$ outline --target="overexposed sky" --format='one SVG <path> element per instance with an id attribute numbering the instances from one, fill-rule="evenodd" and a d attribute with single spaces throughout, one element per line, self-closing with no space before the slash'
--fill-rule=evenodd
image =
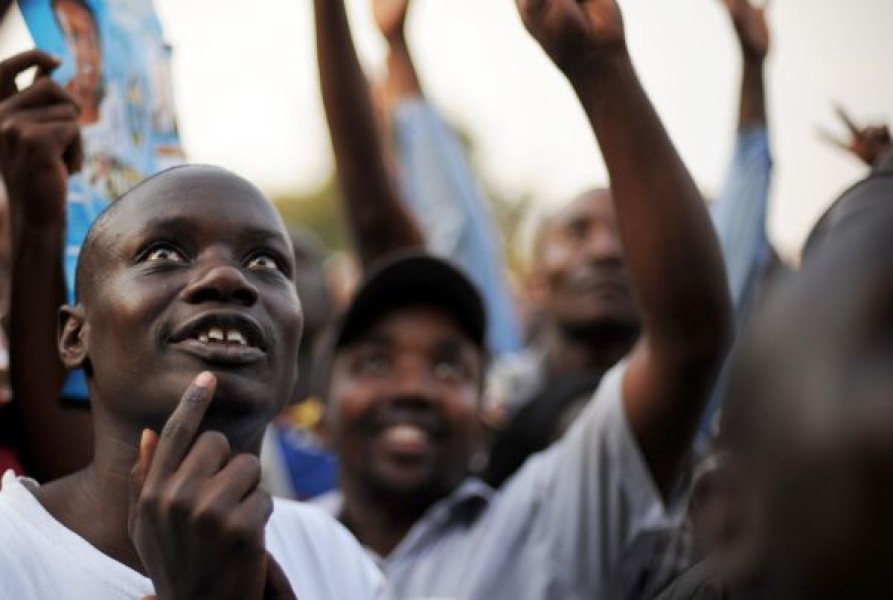
<path id="1" fill-rule="evenodd" d="M 332 159 L 318 92 L 310 0 L 154 0 L 169 40 L 174 47 L 174 78 L 182 137 L 190 160 L 224 165 L 251 178 L 271 194 L 312 191 L 331 175 Z M 514 0 L 414 0 L 409 25 L 409 38 L 427 93 L 446 115 L 474 137 L 482 174 L 497 188 L 509 193 L 530 192 L 542 203 L 557 203 L 586 187 L 605 181 L 604 170 L 587 125 L 568 87 L 524 31 L 515 12 Z M 818 125 L 843 132 L 833 113 L 833 102 L 842 102 L 858 120 L 893 122 L 893 80 L 888 76 L 893 49 L 893 3 L 889 0 L 773 0 L 770 14 L 776 41 L 768 68 L 769 107 L 776 162 L 770 234 L 783 255 L 795 257 L 810 226 L 833 197 L 866 171 L 858 162 L 819 142 L 814 132 Z M 719 0 L 622 0 L 631 51 L 647 90 L 697 181 L 709 195 L 720 187 L 731 147 L 737 110 L 739 59 L 734 34 Z M 383 52 L 366 0 L 347 0 L 358 45 L 371 74 L 382 70 Z M 29 47 L 31 42 L 15 14 L 0 31 L 0 56 Z"/>

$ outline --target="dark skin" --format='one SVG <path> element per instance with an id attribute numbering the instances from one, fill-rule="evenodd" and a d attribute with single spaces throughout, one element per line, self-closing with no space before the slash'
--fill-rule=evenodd
<path id="1" fill-rule="evenodd" d="M 766 15 L 766 11 L 769 5 L 768 1 L 757 7 L 749 0 L 723 0 L 735 29 L 742 53 L 743 63 L 739 113 L 738 130 L 744 130 L 750 127 L 766 125 L 764 73 L 763 66 L 770 47 L 771 40 Z"/>
<path id="2" fill-rule="evenodd" d="M 294 285 L 294 259 L 286 231 L 268 201 L 252 185 L 224 171 L 209 167 L 188 167 L 169 171 L 142 184 L 115 205 L 81 252 L 77 304 L 62 310 L 58 349 L 67 368 L 86 368 L 95 425 L 95 461 L 87 469 L 39 488 L 38 499 L 55 518 L 109 556 L 153 578 L 159 598 L 260 597 L 270 562 L 262 546 L 262 531 L 270 510 L 269 498 L 257 489 L 260 473 L 257 457 L 264 429 L 294 392 L 299 334 L 303 322 Z"/>
<path id="3" fill-rule="evenodd" d="M 598 369 L 604 371 L 630 352 L 639 334 L 639 317 L 624 264 L 616 217 L 610 190 L 594 190 L 577 198 L 548 218 L 542 225 L 537 244 L 536 264 L 529 280 L 531 294 L 542 308 L 546 321 L 538 342 L 545 352 L 547 373 L 551 378 Z"/>
<path id="4" fill-rule="evenodd" d="M 836 111 L 837 115 L 849 133 L 849 139 L 842 139 L 823 130 L 819 130 L 820 137 L 825 141 L 838 148 L 848 152 L 873 169 L 888 171 L 893 170 L 893 141 L 888 127 L 882 124 L 860 125 L 852 118 L 842 106 L 837 106 Z"/>
<path id="5" fill-rule="evenodd" d="M 419 78 L 405 36 L 405 27 L 407 14 L 410 4 L 410 0 L 372 0 L 372 8 L 375 19 L 381 33 L 388 45 L 387 68 L 387 76 L 385 82 L 385 88 L 386 100 L 390 106 L 404 99 L 423 96 Z"/>
<path id="6" fill-rule="evenodd" d="M 482 354 L 446 310 L 432 306 L 402 307 L 376 321 L 354 342 L 338 351 L 333 363 L 328 430 L 340 460 L 341 485 L 344 495 L 342 519 L 367 546 L 384 556 L 390 553 L 430 504 L 447 494 L 465 478 L 468 461 L 480 442 L 477 413 L 483 370 Z"/>
<path id="7" fill-rule="evenodd" d="M 65 231 L 65 203 L 68 176 L 80 168 L 82 156 L 78 123 L 79 110 L 75 99 L 46 75 L 58 66 L 56 59 L 41 51 L 33 50 L 12 57 L 0 63 L 0 160 L 9 200 L 12 253 L 10 309 L 9 313 L 10 375 L 21 417 L 24 456 L 29 472 L 38 479 L 47 480 L 70 474 L 88 464 L 92 455 L 92 426 L 89 414 L 61 406 L 60 397 L 66 373 L 58 355 L 56 344 L 57 310 L 64 303 L 66 292 L 62 261 Z M 15 83 L 16 75 L 36 66 L 40 75 L 31 86 L 19 91 Z"/>
<path id="8" fill-rule="evenodd" d="M 525 26 L 571 83 L 591 123 L 608 169 L 625 264 L 640 312 L 642 333 L 631 352 L 622 387 L 628 421 L 659 489 L 666 496 L 672 489 L 718 368 L 730 340 L 730 305 L 718 244 L 700 194 L 666 134 L 638 80 L 626 48 L 623 24 L 618 6 L 613 0 L 572 1 L 568 0 L 519 0 L 518 5 Z"/>
<path id="9" fill-rule="evenodd" d="M 734 360 L 729 398 L 722 419 L 717 446 L 723 452 L 713 482 L 717 489 L 712 502 L 719 534 L 709 549 L 708 560 L 732 593 L 755 582 L 768 587 L 754 598 L 882 598 L 889 597 L 890 531 L 893 526 L 889 509 L 893 491 L 888 474 L 893 463 L 890 360 L 890 327 L 891 253 L 889 213 L 878 213 L 875 219 L 842 231 L 819 248 L 800 273 L 781 284 L 773 293 Z"/>
<path id="10" fill-rule="evenodd" d="M 571 82 L 586 111 L 602 149 L 611 179 L 618 228 L 630 281 L 641 313 L 642 332 L 632 352 L 622 386 L 628 420 L 660 491 L 670 493 L 730 338 L 730 306 L 718 244 L 700 195 L 669 140 L 636 77 L 626 48 L 619 10 L 612 0 L 578 3 L 567 0 L 535 3 L 519 2 L 519 9 L 526 25 Z M 401 487 L 399 477 L 375 477 L 386 470 L 383 466 L 363 465 L 355 473 L 350 467 L 342 470 L 346 520 L 360 541 L 383 553 L 391 551 L 412 524 L 392 518 L 390 504 L 370 492 L 370 481 L 377 479 L 382 492 L 417 504 L 413 513 L 418 514 L 457 485 L 467 467 L 468 452 L 449 454 L 451 468 L 435 470 L 441 477 L 425 489 L 442 491 L 419 499 L 411 487 Z M 375 402 L 356 402 L 366 406 L 388 406 L 405 397 L 402 380 L 423 381 L 429 360 L 409 360 L 404 372 L 389 374 L 376 387 Z M 359 389 L 360 376 L 350 373 L 345 354 L 336 358 L 330 399 L 337 411 Z M 432 385 L 424 388 L 424 405 L 455 406 L 460 397 Z M 432 435 L 417 429 L 388 433 L 391 444 L 415 442 L 423 448 Z M 415 335 L 429 336 L 436 323 L 430 314 L 411 328 Z M 343 414 L 331 417 L 330 426 L 344 428 L 342 444 L 357 443 L 346 438 L 362 434 L 349 432 Z M 457 435 L 472 436 L 472 426 L 458 419 L 454 426 Z M 431 356 L 420 348 L 415 354 Z M 422 394 L 410 388 L 416 398 Z"/>
<path id="11" fill-rule="evenodd" d="M 314 0 L 317 47 L 322 95 L 332 141 L 345 216 L 357 256 L 364 268 L 382 256 L 400 248 L 423 247 L 423 235 L 400 199 L 386 165 L 386 154 L 376 119 L 368 83 L 362 71 L 351 37 L 343 0 Z"/>

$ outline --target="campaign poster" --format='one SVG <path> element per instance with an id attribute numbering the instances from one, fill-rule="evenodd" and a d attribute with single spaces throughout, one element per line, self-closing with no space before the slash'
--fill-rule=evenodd
<path id="1" fill-rule="evenodd" d="M 18 0 L 19 7 L 36 46 L 60 58 L 62 62 L 52 75 L 80 103 L 80 121 L 85 160 L 82 170 L 70 178 L 67 208 L 68 223 L 65 263 L 69 300 L 73 299 L 74 273 L 78 254 L 90 225 L 105 207 L 147 176 L 184 161 L 177 131 L 170 76 L 171 57 L 151 0 Z M 86 397 L 86 388 L 75 377 L 66 388 L 66 397 Z"/>

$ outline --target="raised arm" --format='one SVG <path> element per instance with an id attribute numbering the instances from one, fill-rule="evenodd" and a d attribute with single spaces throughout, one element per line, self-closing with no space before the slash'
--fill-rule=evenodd
<path id="1" fill-rule="evenodd" d="M 526 27 L 570 81 L 585 110 L 597 138 L 609 173 L 625 260 L 641 314 L 643 328 L 641 338 L 634 349 L 621 387 L 628 419 L 654 479 L 664 495 L 669 495 L 689 446 L 699 416 L 729 342 L 731 326 L 729 299 L 719 247 L 703 201 L 638 81 L 626 45 L 621 14 L 615 0 L 517 0 Z"/>
<path id="2" fill-rule="evenodd" d="M 477 286 L 485 301 L 488 317 L 488 347 L 495 356 L 515 352 L 522 347 L 519 322 L 506 277 L 498 227 L 489 213 L 462 143 L 435 108 L 425 100 L 406 41 L 404 30 L 410 0 L 371 0 L 379 29 L 388 45 L 388 69 L 383 95 L 393 131 L 393 148 L 398 167 L 401 198 L 407 204 L 423 232 L 428 250 L 433 253 L 454 260 Z"/>
<path id="3" fill-rule="evenodd" d="M 733 304 L 737 311 L 744 304 L 755 275 L 761 268 L 771 251 L 765 225 L 769 192 L 772 161 L 770 152 L 766 113 L 763 65 L 769 49 L 770 39 L 765 13 L 766 7 L 754 7 L 749 0 L 723 0 L 737 35 L 743 62 L 740 92 L 738 130 L 733 157 L 721 192 L 712 206 L 712 215 L 724 256 Z"/>
<path id="4" fill-rule="evenodd" d="M 66 372 L 59 358 L 56 333 L 59 307 L 64 304 L 66 290 L 63 272 L 63 257 L 66 219 L 65 209 L 68 175 L 81 167 L 77 104 L 61 87 L 45 75 L 59 65 L 55 59 L 40 51 L 28 51 L 0 63 L 0 164 L 10 203 L 12 247 L 12 263 L 9 326 L 11 386 L 21 415 L 26 462 L 35 477 L 52 479 L 86 466 L 92 455 L 92 425 L 88 411 L 63 407 L 61 393 Z M 14 77 L 32 67 L 37 67 L 42 74 L 33 85 L 19 92 Z"/>
<path id="5" fill-rule="evenodd" d="M 322 95 L 333 146 L 346 219 L 360 261 L 366 267 L 379 257 L 396 249 L 423 245 L 423 238 L 417 226 L 400 201 L 387 169 L 384 149 L 377 125 L 368 84 L 359 62 L 352 40 L 343 0 L 314 0 L 318 58 Z"/>
<path id="6" fill-rule="evenodd" d="M 754 6 L 750 0 L 723 0 L 736 34 L 742 57 L 742 72 L 739 102 L 739 118 L 733 156 L 721 191 L 711 206 L 711 213 L 722 250 L 733 306 L 736 314 L 748 307 L 772 252 L 766 228 L 772 165 L 766 110 L 763 66 L 770 47 L 770 36 L 766 16 L 766 3 L 761 7 Z M 712 435 L 715 415 L 722 405 L 726 389 L 725 381 L 719 380 L 701 420 L 700 431 L 706 437 Z"/>
<path id="7" fill-rule="evenodd" d="M 750 0 L 723 0 L 734 26 L 742 53 L 743 63 L 738 129 L 742 131 L 752 127 L 765 127 L 767 121 L 765 102 L 763 65 L 770 46 L 770 35 L 766 18 L 766 11 L 769 4 L 768 0 L 760 6 L 754 6 Z"/>

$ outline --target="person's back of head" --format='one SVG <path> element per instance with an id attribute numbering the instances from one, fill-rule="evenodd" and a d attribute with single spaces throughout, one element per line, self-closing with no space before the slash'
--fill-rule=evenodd
<path id="1" fill-rule="evenodd" d="M 732 528 L 738 540 L 729 544 L 730 557 L 738 550 L 753 562 L 776 598 L 879 598 L 888 596 L 888 571 L 893 558 L 889 540 L 893 534 L 893 519 L 889 510 L 893 495 L 893 362 L 893 218 L 887 214 L 840 230 L 826 240 L 800 274 L 789 279 L 773 296 L 738 356 L 733 372 L 731 393 L 723 416 L 718 444 L 737 494 L 733 513 L 744 520 Z"/>

